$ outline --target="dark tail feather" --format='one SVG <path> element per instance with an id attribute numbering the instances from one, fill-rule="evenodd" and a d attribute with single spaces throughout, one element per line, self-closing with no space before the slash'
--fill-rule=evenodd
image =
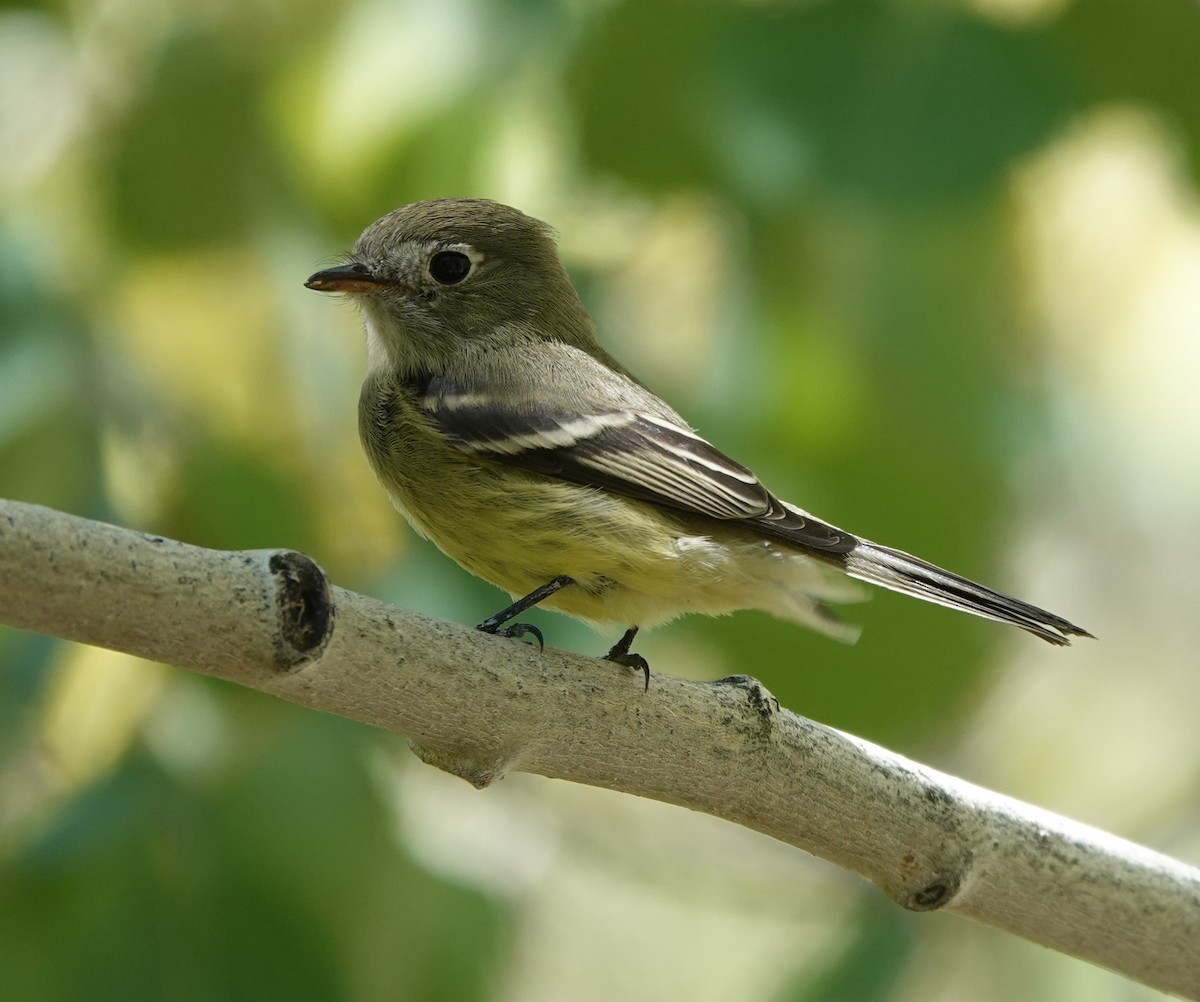
<path id="1" fill-rule="evenodd" d="M 852 577 L 918 598 L 1019 627 L 1055 645 L 1069 645 L 1071 636 L 1092 637 L 1089 632 L 1047 611 L 997 592 L 903 552 L 862 540 L 857 547 L 845 554 L 845 572 Z"/>

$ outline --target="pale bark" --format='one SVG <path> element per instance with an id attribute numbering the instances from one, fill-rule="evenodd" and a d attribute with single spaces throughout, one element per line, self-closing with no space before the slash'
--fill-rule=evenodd
<path id="1" fill-rule="evenodd" d="M 788 842 L 866 877 L 904 908 L 962 913 L 1176 994 L 1200 999 L 1200 871 L 1150 850 L 948 776 L 783 709 L 755 680 L 740 676 L 705 685 L 655 672 L 648 692 L 639 673 L 602 661 L 486 636 L 465 627 L 435 621 L 330 585 L 313 561 L 293 551 L 224 552 L 204 549 L 15 502 L 0 501 L 0 622 L 126 652 L 226 679 L 307 706 L 407 734 L 422 759 L 482 787 L 514 769 L 651 797 L 725 818 Z"/>

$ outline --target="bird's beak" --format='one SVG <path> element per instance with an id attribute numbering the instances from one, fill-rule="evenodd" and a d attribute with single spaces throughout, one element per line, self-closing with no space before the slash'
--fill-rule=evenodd
<path id="1" fill-rule="evenodd" d="M 308 278 L 304 284 L 307 288 L 317 291 L 359 295 L 375 292 L 392 283 L 375 276 L 367 266 L 361 263 L 353 262 L 317 272 Z"/>

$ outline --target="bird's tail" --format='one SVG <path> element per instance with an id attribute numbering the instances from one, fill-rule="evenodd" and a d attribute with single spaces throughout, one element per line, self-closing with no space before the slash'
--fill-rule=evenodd
<path id="1" fill-rule="evenodd" d="M 1000 593 L 903 552 L 860 539 L 859 545 L 844 555 L 845 572 L 852 577 L 921 599 L 997 621 L 1012 624 L 1056 645 L 1068 645 L 1072 636 L 1092 637 L 1089 632 L 1050 612 Z"/>

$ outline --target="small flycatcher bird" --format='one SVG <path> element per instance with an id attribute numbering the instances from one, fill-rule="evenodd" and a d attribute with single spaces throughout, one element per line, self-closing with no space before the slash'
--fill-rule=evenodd
<path id="1" fill-rule="evenodd" d="M 1089 633 L 1065 619 L 901 552 L 863 539 L 776 497 L 747 469 L 706 442 L 672 409 L 600 346 L 595 327 L 566 274 L 547 225 L 513 208 L 484 199 L 446 198 L 404 205 L 363 231 L 346 263 L 311 275 L 307 288 L 352 296 L 366 321 L 367 373 L 359 404 L 359 430 L 368 460 L 396 506 L 413 526 L 465 569 L 510 593 L 517 601 L 478 626 L 487 633 L 543 638 L 537 627 L 510 621 L 538 603 L 597 625 L 628 628 L 605 657 L 650 674 L 645 661 L 629 649 L 637 631 L 687 613 L 722 614 L 753 607 L 849 641 L 858 630 L 838 620 L 825 604 L 862 597 L 846 576 L 1019 627 L 1057 646 Z"/>

